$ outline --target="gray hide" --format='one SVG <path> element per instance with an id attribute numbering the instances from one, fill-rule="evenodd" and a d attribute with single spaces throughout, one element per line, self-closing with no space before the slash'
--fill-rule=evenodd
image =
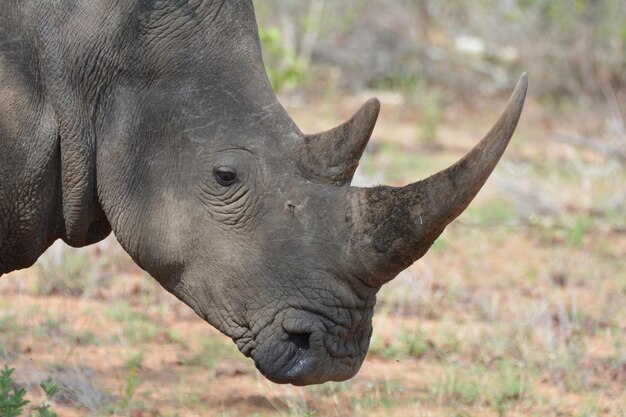
<path id="1" fill-rule="evenodd" d="M 243 354 L 252 357 L 260 371 L 272 381 L 299 385 L 345 380 L 356 374 L 368 350 L 375 296 L 380 287 L 423 255 L 451 220 L 461 213 L 483 185 L 508 144 L 522 110 L 527 84 L 525 75 L 500 120 L 480 144 L 456 165 L 427 179 L 402 188 L 378 187 L 363 190 L 349 185 L 378 116 L 379 102 L 371 99 L 348 123 L 319 135 L 303 135 L 287 115 L 272 92 L 263 64 L 253 7 L 250 0 L 100 0 L 3 0 L 0 4 L 0 274 L 30 266 L 58 238 L 77 248 L 97 242 L 112 232 L 137 263 L 208 322 L 233 339 Z"/>

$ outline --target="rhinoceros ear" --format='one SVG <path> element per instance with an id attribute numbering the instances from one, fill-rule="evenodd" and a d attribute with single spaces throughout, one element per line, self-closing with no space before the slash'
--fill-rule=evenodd
<path id="1" fill-rule="evenodd" d="M 380 102 L 374 98 L 364 104 L 353 116 L 350 120 L 338 127 L 320 134 L 308 135 L 304 136 L 304 145 L 301 149 L 300 164 L 302 169 L 315 181 L 329 183 L 339 186 L 350 183 L 375 126 L 380 110 Z"/>

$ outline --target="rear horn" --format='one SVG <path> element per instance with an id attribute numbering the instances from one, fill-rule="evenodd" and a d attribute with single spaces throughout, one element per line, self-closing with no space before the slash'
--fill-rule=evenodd
<path id="1" fill-rule="evenodd" d="M 317 134 L 305 136 L 300 160 L 301 168 L 315 181 L 341 186 L 350 183 L 357 168 L 360 159 L 366 147 L 375 126 L 380 110 L 380 102 L 376 99 L 370 99 L 355 113 L 349 121 L 331 130 Z"/>

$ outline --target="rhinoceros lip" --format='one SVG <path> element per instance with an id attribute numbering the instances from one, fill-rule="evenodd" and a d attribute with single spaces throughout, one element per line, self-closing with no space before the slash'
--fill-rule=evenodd
<path id="1" fill-rule="evenodd" d="M 255 364 L 261 373 L 270 380 L 277 383 L 287 383 L 300 386 L 323 383 L 330 381 L 343 381 L 349 379 L 357 373 L 362 363 L 362 357 L 350 356 L 339 358 L 330 355 L 323 348 L 315 350 L 304 350 L 288 347 L 283 355 L 281 355 L 274 361 L 269 362 L 262 359 L 255 358 Z"/>
<path id="2" fill-rule="evenodd" d="M 245 356 L 249 358 L 253 355 L 256 345 L 256 340 L 251 336 L 245 336 L 235 340 L 235 342 L 240 352 Z"/>
<path id="3" fill-rule="evenodd" d="M 236 341 L 241 351 L 254 360 L 256 366 L 265 377 L 277 383 L 290 383 L 296 385 L 306 385 L 326 382 L 330 380 L 340 381 L 348 379 L 358 371 L 366 354 L 371 332 L 371 312 L 364 313 L 362 323 L 350 328 L 339 325 L 334 321 L 315 313 L 297 309 L 291 309 L 278 315 L 274 321 L 256 335 L 254 339 Z M 331 325 L 334 329 L 329 331 Z"/>

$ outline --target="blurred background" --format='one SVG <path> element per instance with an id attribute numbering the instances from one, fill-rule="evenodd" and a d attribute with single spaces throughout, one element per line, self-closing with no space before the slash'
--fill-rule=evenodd
<path id="1" fill-rule="evenodd" d="M 262 378 L 231 342 L 193 314 L 135 266 L 112 237 L 94 247 L 76 251 L 57 243 L 33 268 L 0 279 L 0 363 L 16 369 L 11 378 L 35 406 L 46 401 L 59 416 L 462 416 L 626 416 L 626 2 L 619 0 L 499 0 L 488 2 L 413 0 L 267 0 L 255 2 L 268 73 L 283 105 L 305 132 L 325 131 L 347 119 L 368 97 L 379 96 L 383 105 L 381 117 L 353 185 L 406 184 L 446 168 L 475 145 L 497 119 L 522 71 L 530 75 L 529 98 L 515 137 L 496 171 L 471 207 L 445 231 L 429 253 L 380 292 L 370 352 L 361 372 L 351 381 L 304 388 L 273 385 Z M 57 388 L 50 400 L 40 382 L 48 380 Z"/>

